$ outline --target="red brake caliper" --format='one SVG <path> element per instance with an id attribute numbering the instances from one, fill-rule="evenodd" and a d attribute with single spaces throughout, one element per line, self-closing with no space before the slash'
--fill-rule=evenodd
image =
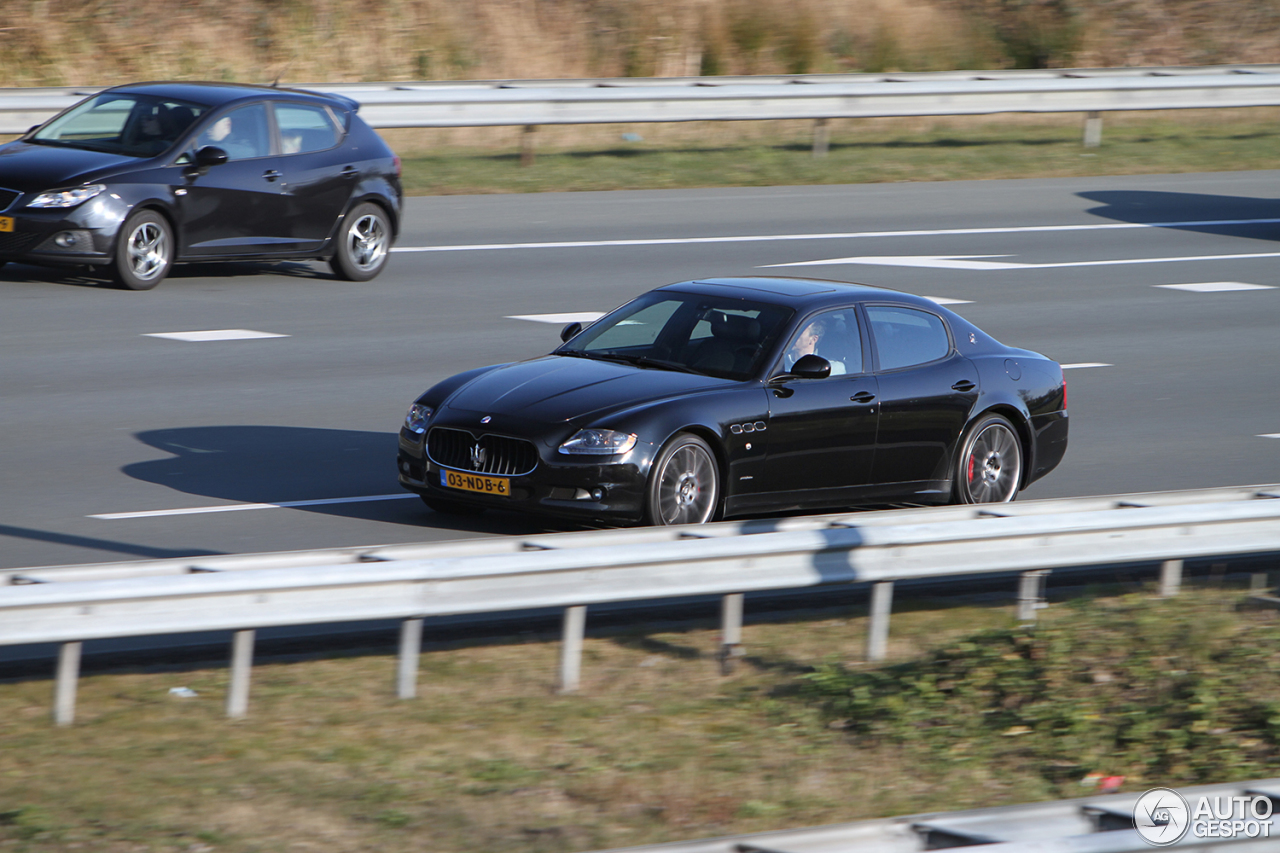
<path id="1" fill-rule="evenodd" d="M 969 482 L 972 482 L 974 475 L 975 456 L 971 452 L 971 454 L 968 460 L 967 471 L 967 478 Z"/>

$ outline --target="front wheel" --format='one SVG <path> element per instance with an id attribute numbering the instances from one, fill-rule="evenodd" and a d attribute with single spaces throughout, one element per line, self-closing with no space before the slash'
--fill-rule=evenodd
<path id="1" fill-rule="evenodd" d="M 653 464 L 647 490 L 647 514 L 649 522 L 658 526 L 707 522 L 714 516 L 719 500 L 719 473 L 714 454 L 706 442 L 691 434 L 679 434 L 665 446 Z"/>
<path id="2" fill-rule="evenodd" d="M 963 439 L 957 459 L 955 482 L 956 503 L 968 504 L 1012 502 L 1015 498 L 1021 483 L 1022 469 L 1022 448 L 1015 430 L 1008 420 L 998 415 L 987 415 L 971 426 Z"/>
<path id="3" fill-rule="evenodd" d="M 140 291 L 152 289 L 166 276 L 172 264 L 174 253 L 174 242 L 172 230 L 167 220 L 157 212 L 150 210 L 141 210 L 129 217 L 121 230 L 112 271 L 115 280 L 120 287 L 130 290 Z"/>
<path id="4" fill-rule="evenodd" d="M 357 206 L 348 214 L 340 230 L 335 254 L 330 261 L 331 268 L 338 277 L 350 281 L 369 281 L 380 273 L 388 258 L 391 244 L 391 229 L 389 220 L 384 210 L 376 204 L 365 203 Z"/>

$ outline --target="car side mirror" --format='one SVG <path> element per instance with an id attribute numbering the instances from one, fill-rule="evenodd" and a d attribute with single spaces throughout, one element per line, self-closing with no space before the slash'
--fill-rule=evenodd
<path id="1" fill-rule="evenodd" d="M 577 335 L 583 330 L 583 326 L 581 322 L 573 321 L 562 328 L 560 335 L 562 342 L 566 342 Z"/>
<path id="2" fill-rule="evenodd" d="M 831 370 L 831 364 L 827 359 L 812 353 L 803 356 L 797 360 L 788 373 L 775 377 L 774 380 L 789 379 L 824 379 L 830 376 Z"/>
<path id="3" fill-rule="evenodd" d="M 215 146 L 204 146 L 197 151 L 195 155 L 195 161 L 198 168 L 205 168 L 225 164 L 228 160 L 228 156 L 226 151 Z"/>

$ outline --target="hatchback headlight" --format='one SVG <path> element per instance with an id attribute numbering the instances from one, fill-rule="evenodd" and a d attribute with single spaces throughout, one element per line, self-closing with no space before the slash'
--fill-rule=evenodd
<path id="1" fill-rule="evenodd" d="M 626 453 L 633 449 L 637 441 L 637 435 L 602 429 L 585 429 L 578 432 L 563 443 L 558 449 L 560 453 L 574 455 L 616 455 Z"/>
<path id="2" fill-rule="evenodd" d="M 421 404 L 415 403 L 410 407 L 405 419 L 405 428 L 414 433 L 421 434 L 425 432 L 426 426 L 433 413 L 433 408 Z"/>
<path id="3" fill-rule="evenodd" d="M 73 188 L 44 192 L 26 205 L 31 208 L 67 208 L 75 206 L 96 196 L 106 189 L 105 185 L 97 184 L 93 184 Z"/>

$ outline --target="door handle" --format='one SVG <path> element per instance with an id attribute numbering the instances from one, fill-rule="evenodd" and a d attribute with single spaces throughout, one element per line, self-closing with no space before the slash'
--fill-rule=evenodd
<path id="1" fill-rule="evenodd" d="M 863 404 L 871 402 L 875 399 L 875 395 L 865 391 L 860 391 L 849 398 L 851 402 Z"/>
<path id="2" fill-rule="evenodd" d="M 264 171 L 263 178 L 270 182 L 274 182 L 282 176 L 281 172 L 273 169 Z"/>
<path id="3" fill-rule="evenodd" d="M 976 386 L 974 383 L 966 379 L 962 379 L 951 386 L 952 389 L 961 392 L 967 392 L 973 390 Z"/>
<path id="4" fill-rule="evenodd" d="M 359 173 L 357 169 L 353 166 L 349 165 L 344 167 L 341 174 L 345 178 L 351 179 L 357 177 Z"/>

